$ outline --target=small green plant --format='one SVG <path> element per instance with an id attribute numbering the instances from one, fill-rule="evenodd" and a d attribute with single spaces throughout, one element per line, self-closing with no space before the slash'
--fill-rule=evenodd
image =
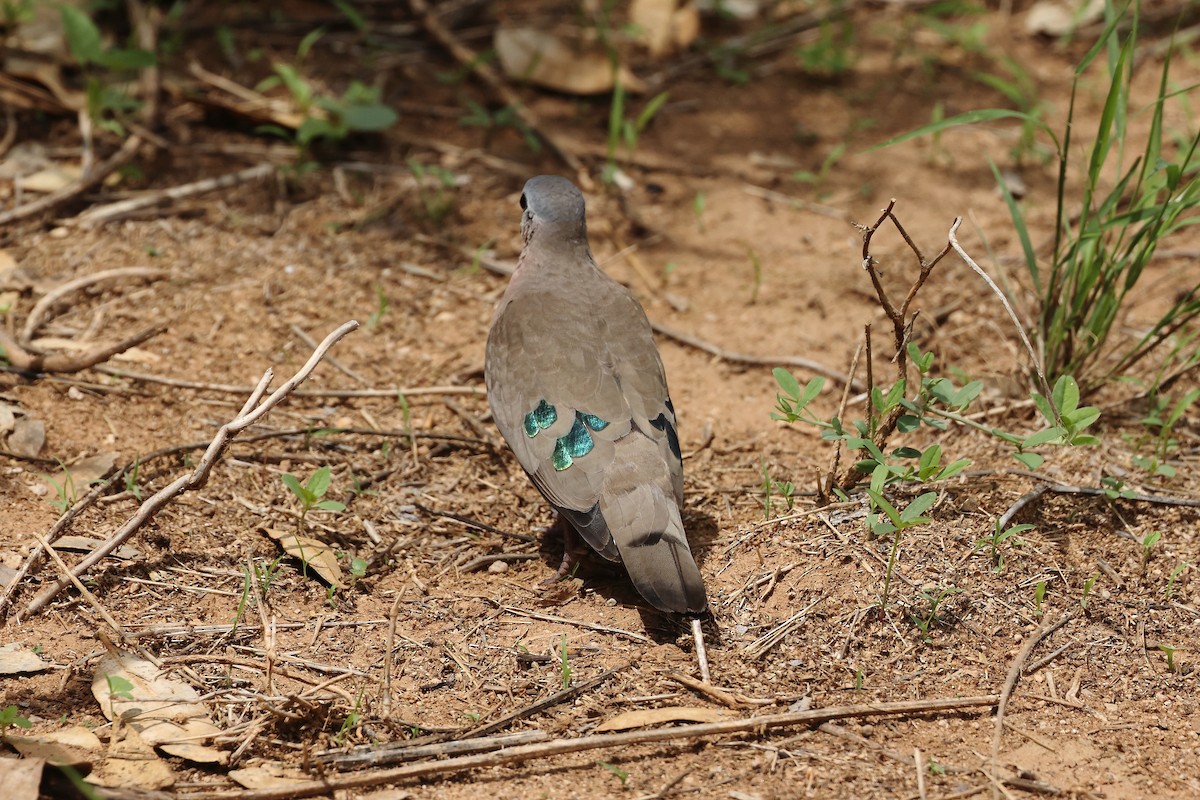
<path id="1" fill-rule="evenodd" d="M 254 579 L 261 594 L 265 597 L 268 593 L 271 586 L 276 579 L 281 574 L 282 568 L 282 563 L 287 554 L 281 554 L 267 564 L 260 564 L 256 563 L 254 566 Z"/>
<path id="2" fill-rule="evenodd" d="M 301 484 L 298 478 L 286 472 L 281 478 L 282 482 L 301 501 L 302 509 L 299 523 L 303 526 L 307 513 L 313 509 L 337 512 L 345 511 L 346 505 L 338 501 L 321 499 L 331 487 L 331 469 L 326 465 L 314 471 L 306 483 Z"/>
<path id="3" fill-rule="evenodd" d="M 452 213 L 455 206 L 455 195 L 453 191 L 457 186 L 457 176 L 452 172 L 437 164 L 423 165 L 414 158 L 409 158 L 406 162 L 416 181 L 418 195 L 422 204 L 424 217 L 434 223 L 441 223 Z"/>
<path id="4" fill-rule="evenodd" d="M 0 731 L 12 727 L 27 729 L 31 728 L 32 724 L 30 720 L 19 713 L 19 708 L 15 705 L 9 705 L 4 707 L 0 708 Z"/>
<path id="5" fill-rule="evenodd" d="M 1036 613 L 1039 618 L 1043 615 L 1044 611 L 1043 606 L 1045 598 L 1046 588 L 1046 581 L 1043 580 L 1036 583 L 1034 589 L 1034 604 Z"/>
<path id="6" fill-rule="evenodd" d="M 892 535 L 893 539 L 889 555 L 880 602 L 880 614 L 886 614 L 890 587 L 902 534 L 907 529 L 932 522 L 931 518 L 922 515 L 937 501 L 937 493 L 932 491 L 921 494 L 912 500 L 903 510 L 899 510 L 883 496 L 882 491 L 887 473 L 886 468 L 881 465 L 872 477 L 872 487 L 867 490 L 870 500 L 866 521 L 866 526 L 873 537 Z"/>
<path id="7" fill-rule="evenodd" d="M 801 170 L 792 173 L 792 179 L 801 182 L 819 186 L 825 182 L 834 167 L 845 154 L 847 146 L 845 142 L 837 142 L 825 156 L 816 172 Z"/>
<path id="8" fill-rule="evenodd" d="M 1142 437 L 1135 445 L 1140 451 L 1149 445 L 1149 454 L 1136 454 L 1130 458 L 1133 465 L 1143 470 L 1153 477 L 1174 478 L 1177 473 L 1176 468 L 1167 462 L 1179 446 L 1179 442 L 1172 434 L 1176 425 L 1188 410 L 1200 397 L 1200 387 L 1183 394 L 1168 410 L 1171 398 L 1153 395 L 1154 404 L 1152 411 L 1139 421 L 1148 429 L 1154 429 L 1153 437 Z"/>
<path id="9" fill-rule="evenodd" d="M 1021 114 L 1021 125 L 1017 141 L 1009 153 L 1018 166 L 1032 157 L 1041 164 L 1053 155 L 1037 141 L 1039 129 L 1045 127 L 1043 120 L 1047 109 L 1039 98 L 1036 84 L 1033 78 L 1018 60 L 1006 55 L 1000 58 L 997 66 L 1004 75 L 993 72 L 973 72 L 973 78 L 1003 95 Z"/>
<path id="10" fill-rule="evenodd" d="M 360 557 L 352 557 L 349 563 L 349 570 L 351 578 L 351 585 L 365 577 L 368 565 L 367 560 Z"/>
<path id="11" fill-rule="evenodd" d="M 976 550 L 988 548 L 994 571 L 998 574 L 1003 571 L 1006 561 L 1005 556 L 1001 548 L 1012 539 L 1011 543 L 1015 545 L 1024 544 L 1021 540 L 1013 537 L 1028 530 L 1032 530 L 1035 526 L 1027 523 L 1023 523 L 1010 526 L 1006 529 L 1001 530 L 999 517 L 994 524 L 993 531 L 990 535 L 977 540 L 974 545 Z"/>
<path id="12" fill-rule="evenodd" d="M 1188 562 L 1182 562 L 1173 569 L 1170 574 L 1166 585 L 1163 592 L 1165 597 L 1169 599 L 1173 598 L 1175 591 L 1175 585 L 1178 578 L 1183 572 L 1191 566 Z"/>
<path id="13" fill-rule="evenodd" d="M 1158 644 L 1158 649 L 1163 652 L 1166 659 L 1168 671 L 1174 673 L 1180 672 L 1175 661 L 1175 654 L 1180 648 L 1173 647 L 1163 644 Z"/>
<path id="14" fill-rule="evenodd" d="M 373 330 L 378 327 L 389 310 L 390 306 L 390 302 L 382 286 L 376 286 L 376 298 L 377 302 L 375 310 L 371 314 L 368 319 L 367 324 L 368 329 Z"/>
<path id="15" fill-rule="evenodd" d="M 47 474 L 39 474 L 42 478 L 50 484 L 56 496 L 49 501 L 54 508 L 61 513 L 64 513 L 75 504 L 78 498 L 75 480 L 70 470 L 60 459 L 59 464 L 63 471 L 63 477 L 61 482 Z"/>
<path id="16" fill-rule="evenodd" d="M 762 488 L 763 492 L 764 519 L 770 519 L 772 514 L 774 493 L 778 493 L 787 510 L 791 511 L 794 506 L 794 485 L 791 481 L 782 482 L 772 479 L 767 463 L 763 458 L 761 465 L 763 480 Z"/>
<path id="17" fill-rule="evenodd" d="M 696 193 L 693 202 L 693 213 L 697 226 L 701 233 L 706 232 L 706 227 L 704 221 L 704 216 L 706 209 L 706 197 L 705 193 L 701 191 Z"/>
<path id="18" fill-rule="evenodd" d="M 124 473 L 124 487 L 134 498 L 140 502 L 142 500 L 143 494 L 139 481 L 140 463 L 140 459 L 135 459 L 133 465 Z"/>
<path id="19" fill-rule="evenodd" d="M 852 47 L 854 40 L 854 25 L 849 15 L 841 13 L 845 0 L 835 0 L 830 11 L 821 21 L 816 40 L 797 48 L 795 53 L 803 69 L 813 74 L 830 77 L 840 75 L 848 70 L 854 62 Z"/>
<path id="20" fill-rule="evenodd" d="M 109 693 L 110 714 L 114 720 L 118 718 L 115 708 L 115 699 L 121 699 L 132 701 L 134 699 L 132 693 L 134 686 L 129 680 L 119 675 L 105 675 L 106 682 Z"/>
<path id="21" fill-rule="evenodd" d="M 468 113 L 459 119 L 459 124 L 465 127 L 480 127 L 488 131 L 509 127 L 519 132 L 531 153 L 536 154 L 541 153 L 542 145 L 536 133 L 524 122 L 514 108 L 510 106 L 505 106 L 495 111 L 490 111 L 478 103 L 472 100 L 466 100 Z"/>
<path id="22" fill-rule="evenodd" d="M 569 658 L 567 642 L 567 638 L 564 633 L 561 638 L 560 647 L 560 666 L 562 687 L 564 690 L 569 688 L 572 674 L 572 669 L 569 662 Z"/>
<path id="23" fill-rule="evenodd" d="M 1161 540 L 1162 532 L 1156 530 L 1147 533 L 1143 538 L 1141 542 L 1141 555 L 1140 564 L 1143 571 L 1145 570 L 1152 555 L 1153 548 Z"/>
<path id="24" fill-rule="evenodd" d="M 618 778 L 623 786 L 626 785 L 629 777 L 629 773 L 613 764 L 602 760 L 598 760 L 595 762 Z"/>
<path id="25" fill-rule="evenodd" d="M 614 182 L 619 168 L 617 158 L 618 149 L 623 147 L 628 154 L 632 154 L 636 149 L 638 139 L 668 99 L 668 93 L 664 91 L 650 99 L 636 118 L 626 118 L 625 113 L 626 92 L 622 83 L 618 78 L 614 86 L 610 108 L 607 147 L 607 160 L 601 176 L 604 183 L 610 184 Z"/>
<path id="26" fill-rule="evenodd" d="M 262 92 L 281 86 L 286 89 L 304 118 L 294 132 L 294 140 L 303 150 L 320 138 L 339 143 L 355 133 L 378 132 L 391 127 L 398 119 L 397 112 L 381 102 L 380 89 L 352 80 L 340 97 L 320 94 L 294 65 L 277 61 L 273 66 L 274 74 L 259 83 L 255 90 Z M 311 34 L 301 44 L 297 57 L 301 60 L 315 41 Z M 276 126 L 265 126 L 261 129 L 290 139 L 293 135 Z"/>
<path id="27" fill-rule="evenodd" d="M 962 589 L 952 586 L 946 587 L 933 587 L 929 589 L 922 589 L 919 593 L 917 599 L 925 602 L 926 608 L 919 612 L 910 613 L 913 624 L 920 630 L 924 642 L 931 641 L 930 632 L 934 623 L 941 620 L 937 617 L 939 608 L 946 599 L 955 594 L 961 593 Z"/>
<path id="28" fill-rule="evenodd" d="M 1094 573 L 1084 582 L 1080 602 L 1081 608 L 1086 612 L 1089 600 L 1093 589 L 1101 574 L 1099 573 Z"/>
<path id="29" fill-rule="evenodd" d="M 360 688 L 355 700 L 354 706 L 346 716 L 341 725 L 337 734 L 334 735 L 333 740 L 335 746 L 340 747 L 344 746 L 350 735 L 361 726 L 362 716 L 361 711 L 364 688 Z"/>
<path id="30" fill-rule="evenodd" d="M 58 7 L 69 51 L 84 72 L 88 115 L 97 126 L 118 136 L 125 136 L 127 115 L 141 107 L 141 102 L 134 97 L 126 87 L 130 75 L 138 70 L 153 66 L 156 60 L 154 54 L 137 48 L 114 48 L 105 46 L 101 32 L 89 15 L 74 5 L 63 4 Z"/>

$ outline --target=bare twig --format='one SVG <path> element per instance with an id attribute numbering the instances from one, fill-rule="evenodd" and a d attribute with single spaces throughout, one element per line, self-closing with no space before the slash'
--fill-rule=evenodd
<path id="1" fill-rule="evenodd" d="M 685 741 L 703 737 L 736 733 L 760 732 L 774 728 L 817 725 L 828 720 L 898 714 L 919 714 L 958 710 L 993 705 L 998 696 L 989 695 L 941 700 L 902 701 L 876 704 L 833 707 L 823 709 L 752 717 L 722 722 L 663 727 L 609 734 L 592 735 L 508 748 L 488 753 L 451 758 L 339 777 L 292 783 L 282 787 L 238 792 L 238 800 L 288 800 L 332 793 L 339 790 L 371 787 L 439 774 L 519 762 L 556 755 L 644 743 L 677 740 Z M 188 796 L 193 800 L 229 800 L 227 792 L 201 792 Z"/>
<path id="2" fill-rule="evenodd" d="M 862 391 L 865 387 L 861 384 L 855 384 L 849 375 L 810 359 L 799 356 L 782 355 L 778 356 L 758 356 L 727 350 L 700 338 L 656 322 L 651 321 L 651 326 L 655 332 L 710 354 L 724 361 L 757 366 L 784 366 L 801 368 L 823 375 L 841 384 L 851 384 L 855 391 Z"/>
<path id="3" fill-rule="evenodd" d="M 137 135 L 131 135 L 124 143 L 120 149 L 97 167 L 66 186 L 37 200 L 0 214 L 0 227 L 46 212 L 74 199 L 98 185 L 111 174 L 132 160 L 143 143 L 143 139 Z"/>
<path id="4" fill-rule="evenodd" d="M 1031 364 L 1039 381 L 1040 388 L 1047 399 L 1051 398 L 1052 392 L 1045 376 L 1041 362 L 1014 310 L 1005 295 L 986 272 L 982 269 L 960 245 L 956 235 L 962 221 L 962 217 L 956 217 L 948 233 L 948 242 L 961 259 L 985 281 L 1004 307 L 1029 355 Z M 1058 425 L 1062 424 L 1057 407 L 1050 403 Z"/>
<path id="5" fill-rule="evenodd" d="M 13 370 L 25 374 L 50 373 L 64 374 L 77 372 L 93 367 L 150 339 L 168 329 L 166 324 L 158 324 L 144 330 L 124 340 L 79 354 L 72 355 L 63 353 L 43 354 L 30 352 L 9 335 L 6 331 L 0 328 L 0 347 Z"/>
<path id="6" fill-rule="evenodd" d="M 1044 620 L 1042 624 L 1027 640 L 1011 664 L 998 700 L 991 746 L 991 762 L 990 767 L 993 772 L 988 774 L 998 782 L 1004 779 L 994 772 L 998 764 L 999 754 L 1003 736 L 1004 718 L 1008 701 L 1025 664 L 1035 647 L 1044 639 L 1074 619 L 1074 614 L 1065 614 L 1056 621 Z"/>
<path id="7" fill-rule="evenodd" d="M 324 398 L 363 398 L 386 397 L 395 398 L 402 394 L 407 398 L 418 396 L 441 395 L 460 395 L 485 396 L 487 391 L 481 387 L 453 386 L 432 386 L 428 387 L 398 387 L 374 389 L 329 390 L 319 389 L 300 389 L 293 392 L 293 396 Z M 252 391 L 254 387 L 232 384 L 209 383 L 149 374 L 111 367 L 98 367 L 97 371 L 117 377 L 175 387 L 235 394 L 245 394 Z"/>
<path id="8" fill-rule="evenodd" d="M 905 379 L 908 371 L 907 342 L 915 316 L 909 313 L 913 302 L 934 268 L 952 250 L 949 242 L 932 258 L 926 258 L 893 212 L 896 201 L 893 197 L 872 226 L 859 226 L 863 234 L 862 267 L 869 275 L 880 306 L 892 327 L 896 381 Z M 873 238 L 885 221 L 890 221 L 918 261 L 919 271 L 900 306 L 895 305 L 885 288 L 870 249 Z M 898 404 L 875 427 L 873 440 L 881 449 L 888 440 L 905 410 Z M 837 484 L 844 490 L 850 488 L 862 478 L 863 474 L 856 464 L 849 466 Z M 869 333 L 868 332 L 866 366 L 870 377 L 872 368 Z M 871 399 L 869 395 L 867 399 L 869 414 Z M 869 377 L 868 384 L 873 386 L 873 378 Z"/>
<path id="9" fill-rule="evenodd" d="M 232 173 L 160 190 L 142 193 L 137 196 L 90 208 L 64 223 L 87 228 L 96 227 L 119 219 L 139 210 L 167 202 L 172 202 L 210 192 L 231 187 L 265 178 L 274 174 L 275 166 L 271 164 L 261 164 Z"/>
<path id="10" fill-rule="evenodd" d="M 134 278 L 144 278 L 150 280 L 158 280 L 169 276 L 169 271 L 150 267 L 127 267 L 96 272 L 64 283 L 47 292 L 34 306 L 31 310 L 22 329 L 21 339 L 26 342 L 32 340 L 36 332 L 53 306 L 68 294 L 104 281 Z"/>
<path id="11" fill-rule="evenodd" d="M 266 398 L 262 399 L 273 376 L 273 371 L 268 369 L 236 417 L 221 427 L 194 471 L 177 479 L 142 503 L 137 512 L 103 544 L 82 560 L 70 572 L 78 578 L 123 543 L 178 495 L 188 490 L 202 487 L 207 481 L 212 468 L 222 455 L 231 438 L 257 422 L 307 378 L 335 343 L 359 326 L 356 321 L 349 321 L 330 333 L 299 371 Z M 32 600 L 20 616 L 26 617 L 41 610 L 63 589 L 70 584 L 65 578 L 51 584 Z"/>
<path id="12" fill-rule="evenodd" d="M 633 662 L 627 662 L 617 667 L 610 669 L 583 683 L 570 687 L 510 713 L 498 719 L 471 729 L 463 733 L 460 738 L 467 739 L 489 735 L 504 729 L 513 723 L 578 696 L 602 684 L 614 675 L 628 670 Z"/>
<path id="13" fill-rule="evenodd" d="M 710 672 L 701 619 L 694 617 L 691 621 L 691 629 L 695 645 L 698 668 L 703 682 L 707 684 L 711 683 Z"/>

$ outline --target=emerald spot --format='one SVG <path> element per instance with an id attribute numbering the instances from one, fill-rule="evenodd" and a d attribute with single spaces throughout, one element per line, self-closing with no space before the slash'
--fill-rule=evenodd
<path id="1" fill-rule="evenodd" d="M 609 423 L 594 415 L 576 412 L 576 419 L 567 434 L 557 439 L 552 456 L 552 460 L 555 470 L 560 471 L 568 469 L 576 459 L 586 455 L 595 447 L 590 431 L 599 431 L 606 427 Z"/>
<path id="2" fill-rule="evenodd" d="M 557 410 L 543 399 L 539 403 L 537 407 L 526 415 L 524 421 L 524 428 L 528 437 L 534 437 L 542 430 L 547 429 L 557 421 Z"/>

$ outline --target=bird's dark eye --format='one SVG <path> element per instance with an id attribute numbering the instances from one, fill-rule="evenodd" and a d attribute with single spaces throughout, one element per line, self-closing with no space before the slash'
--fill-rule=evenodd
<path id="1" fill-rule="evenodd" d="M 523 211 L 527 209 L 527 204 L 526 197 L 523 192 L 520 198 L 520 206 Z"/>

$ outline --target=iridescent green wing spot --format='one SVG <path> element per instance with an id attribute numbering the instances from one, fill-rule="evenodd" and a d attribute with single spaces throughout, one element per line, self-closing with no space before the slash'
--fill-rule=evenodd
<path id="1" fill-rule="evenodd" d="M 552 456 L 554 468 L 558 471 L 566 470 L 572 465 L 575 459 L 583 457 L 594 448 L 594 442 L 589 430 L 598 431 L 606 427 L 609 423 L 593 415 L 576 412 L 576 420 L 566 435 L 557 439 Z"/>
<path id="2" fill-rule="evenodd" d="M 536 408 L 527 414 L 524 419 L 524 428 L 528 437 L 534 437 L 542 430 L 547 429 L 557 421 L 557 410 L 543 399 L 539 403 Z"/>

